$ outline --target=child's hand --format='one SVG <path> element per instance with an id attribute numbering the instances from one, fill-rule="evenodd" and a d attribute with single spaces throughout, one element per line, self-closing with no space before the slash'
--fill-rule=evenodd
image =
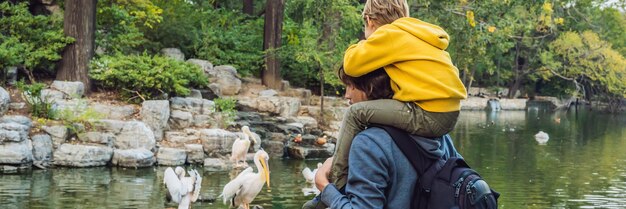
<path id="1" fill-rule="evenodd" d="M 323 191 L 324 188 L 330 183 L 328 177 L 330 173 L 331 168 L 333 159 L 333 157 L 331 157 L 326 160 L 318 170 L 316 173 L 315 178 L 315 184 L 319 191 Z"/>

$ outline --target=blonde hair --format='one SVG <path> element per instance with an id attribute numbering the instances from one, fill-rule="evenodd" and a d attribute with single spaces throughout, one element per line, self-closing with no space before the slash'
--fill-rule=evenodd
<path id="1" fill-rule="evenodd" d="M 367 0 L 364 7 L 362 15 L 365 20 L 366 16 L 380 26 L 391 23 L 397 19 L 409 16 L 409 8 L 407 0 Z"/>

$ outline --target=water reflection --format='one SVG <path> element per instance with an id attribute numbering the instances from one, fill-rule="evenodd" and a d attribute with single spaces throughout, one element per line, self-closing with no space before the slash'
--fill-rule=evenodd
<path id="1" fill-rule="evenodd" d="M 527 111 L 476 112 L 462 112 L 456 128 L 451 134 L 458 149 L 473 167 L 480 172 L 497 191 L 502 192 L 499 208 L 626 208 L 626 151 L 626 116 L 584 112 L 549 112 L 531 108 Z M 165 167 L 138 169 L 104 168 L 58 168 L 45 171 L 41 170 L 23 171 L 16 174 L 0 174 L 0 209 L 24 208 L 165 208 L 177 206 L 164 203 L 165 188 L 162 183 L 162 177 Z M 285 159 L 270 161 L 272 189 L 264 188 L 254 202 L 266 208 L 283 209 L 300 208 L 301 204 L 314 196 L 302 194 L 309 187 L 301 173 L 304 167 L 314 168 L 322 159 L 302 161 Z M 197 167 L 203 177 L 202 190 L 203 196 L 217 197 L 236 172 L 213 172 Z M 194 208 L 228 208 L 218 200 L 214 203 L 203 202 L 193 204 Z M 533 137 L 540 130 L 551 135 L 546 145 L 538 145 Z"/>

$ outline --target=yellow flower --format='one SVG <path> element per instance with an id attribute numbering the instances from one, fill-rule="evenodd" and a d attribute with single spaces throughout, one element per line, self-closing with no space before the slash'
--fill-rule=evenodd
<path id="1" fill-rule="evenodd" d="M 491 33 L 495 32 L 496 28 L 495 26 L 490 26 L 490 28 L 489 26 L 487 30 Z"/>
<path id="2" fill-rule="evenodd" d="M 552 4 L 548 2 L 545 2 L 542 7 L 543 10 L 547 13 L 551 13 L 553 11 L 552 6 Z"/>
<path id="3" fill-rule="evenodd" d="M 466 17 L 471 27 L 475 27 L 476 23 L 474 19 L 474 15 L 473 11 L 467 11 L 466 13 Z"/>
<path id="4" fill-rule="evenodd" d="M 564 19 L 562 18 L 557 18 L 554 20 L 555 24 L 558 24 L 563 25 L 564 23 Z"/>

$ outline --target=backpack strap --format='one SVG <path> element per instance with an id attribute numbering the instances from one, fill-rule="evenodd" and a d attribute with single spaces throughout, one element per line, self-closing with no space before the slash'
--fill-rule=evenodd
<path id="1" fill-rule="evenodd" d="M 387 132 L 395 143 L 406 157 L 418 175 L 417 184 L 414 188 L 413 195 L 411 202 L 411 209 L 418 209 L 427 208 L 427 202 L 429 193 L 424 194 L 424 190 L 423 186 L 421 179 L 424 175 L 423 176 L 424 169 L 428 168 L 432 161 L 424 155 L 424 151 L 410 135 L 405 131 L 390 126 L 378 124 L 370 124 L 369 127 L 376 127 L 381 128 Z M 432 183 L 433 178 L 429 178 L 431 182 L 427 183 L 429 188 Z M 430 162 L 427 164 L 424 162 Z"/>
<path id="2" fill-rule="evenodd" d="M 423 175 L 419 171 L 425 170 L 425 166 L 420 164 L 418 160 L 421 156 L 422 157 L 419 151 L 417 151 L 423 149 L 410 137 L 408 133 L 397 128 L 385 125 L 377 124 L 370 124 L 369 127 L 376 127 L 384 129 L 391 137 L 395 143 L 406 157 L 412 165 L 415 170 L 418 171 L 419 176 Z"/>

